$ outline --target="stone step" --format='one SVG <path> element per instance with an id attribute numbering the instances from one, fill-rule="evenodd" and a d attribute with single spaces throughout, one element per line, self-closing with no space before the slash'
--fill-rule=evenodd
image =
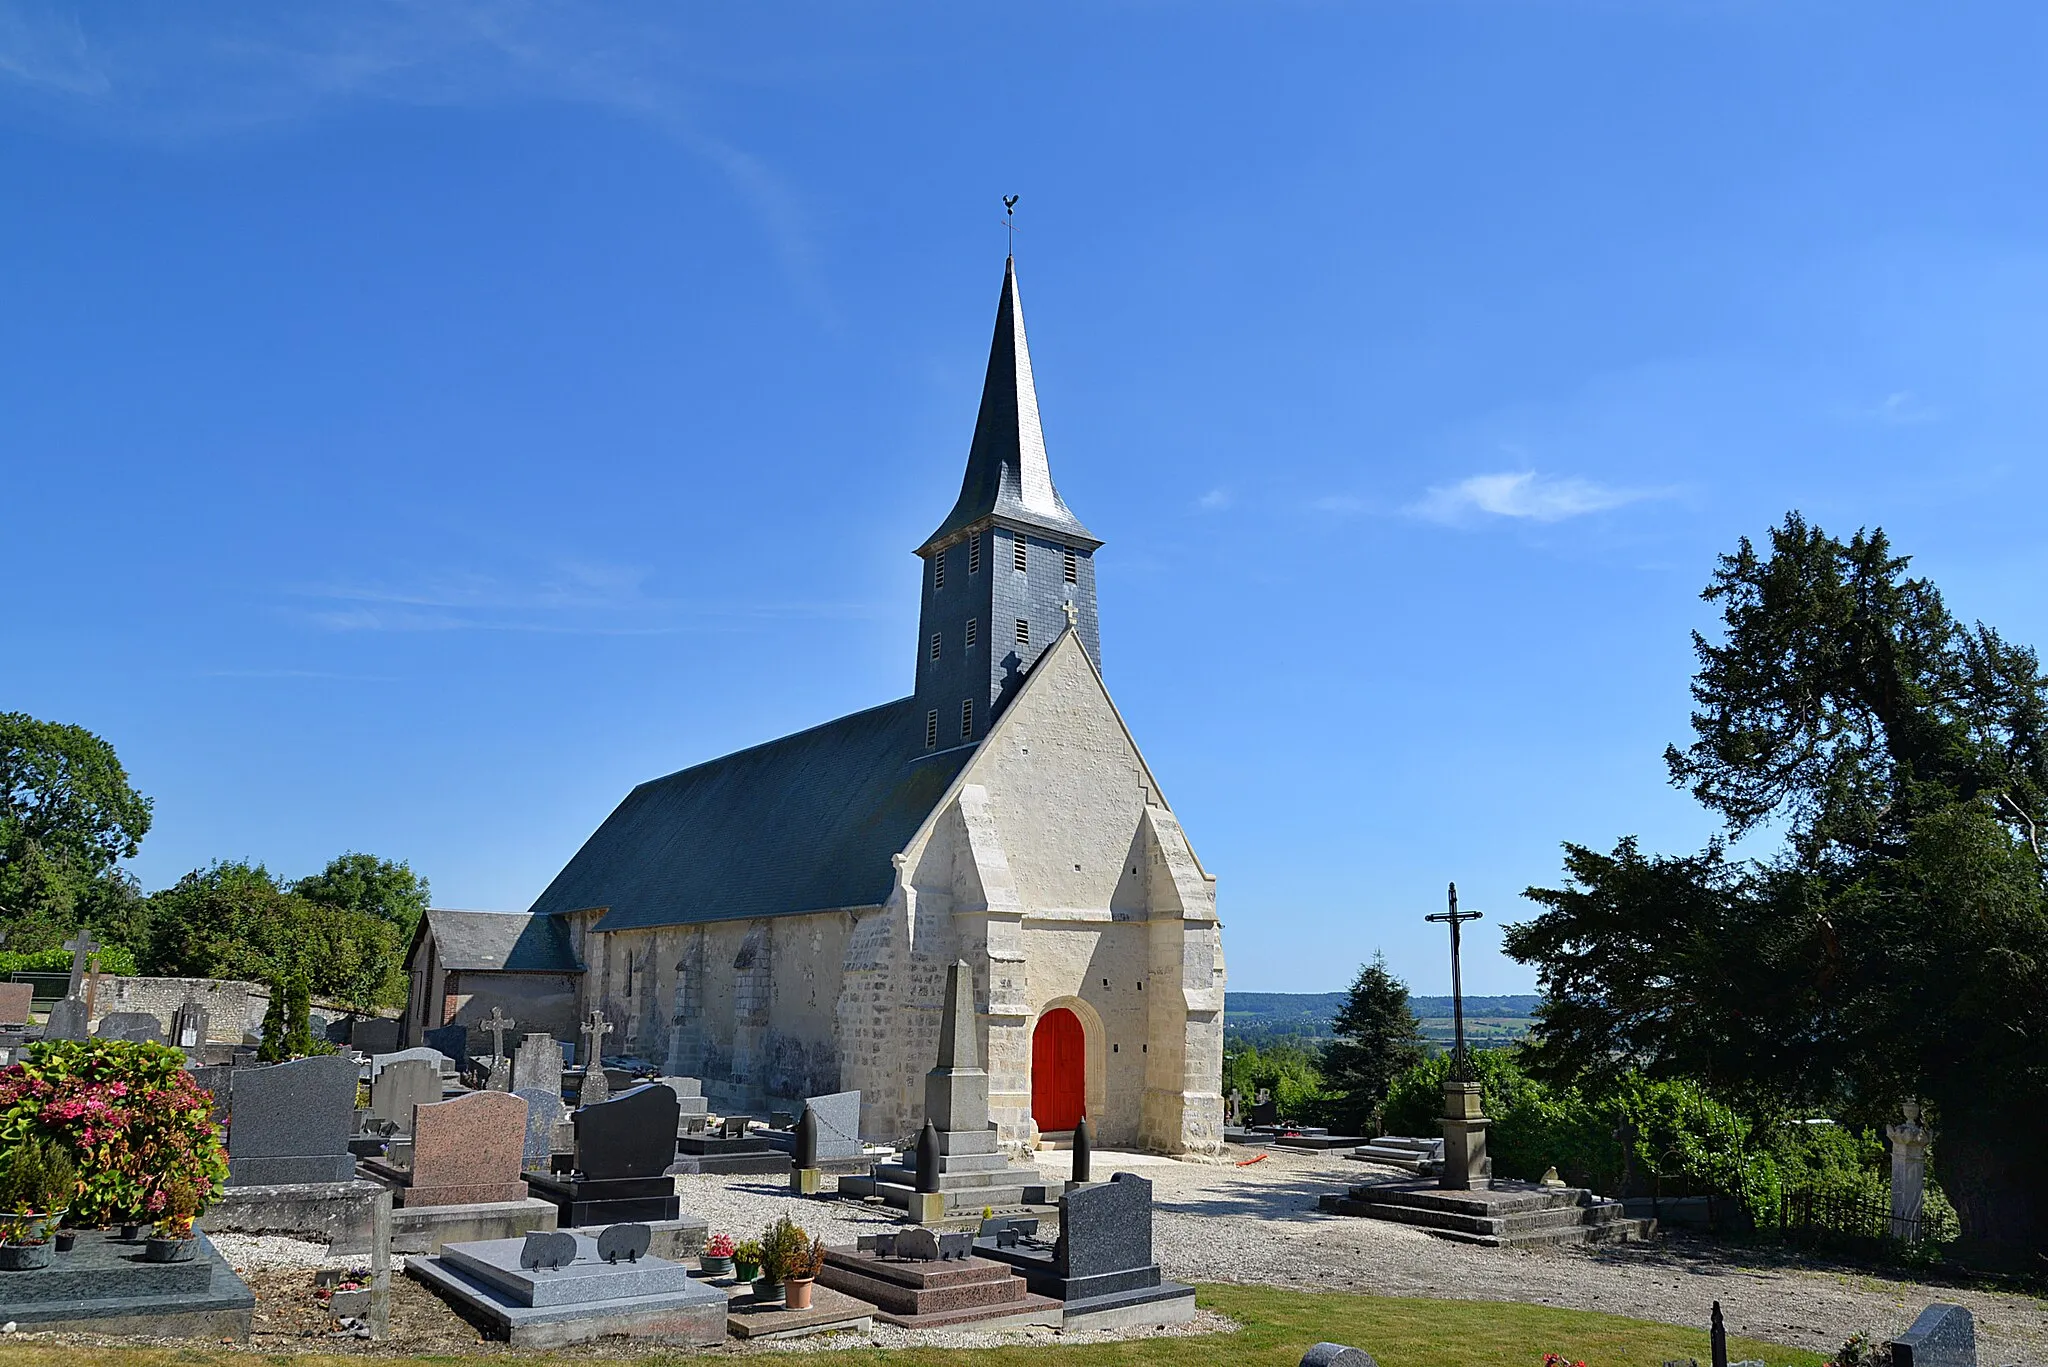
<path id="1" fill-rule="evenodd" d="M 1579 1209 L 1587 1194 L 1576 1188 L 1534 1188 L 1459 1192 L 1401 1182 L 1364 1183 L 1351 1187 L 1347 1195 L 1354 1201 L 1420 1207 L 1467 1215 L 1497 1217 L 1548 1209 Z"/>

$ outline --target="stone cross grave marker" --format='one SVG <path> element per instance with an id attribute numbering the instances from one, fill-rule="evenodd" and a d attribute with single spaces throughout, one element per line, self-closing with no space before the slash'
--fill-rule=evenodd
<path id="1" fill-rule="evenodd" d="M 348 1148 L 359 1069 L 351 1058 L 337 1054 L 242 1070 L 233 1076 L 229 1134 L 230 1186 L 349 1181 L 354 1176 L 355 1162 Z"/>
<path id="2" fill-rule="evenodd" d="M 585 1040 L 583 1053 L 585 1060 L 582 1086 L 578 1096 L 578 1105 L 598 1104 L 610 1098 L 609 1080 L 605 1077 L 602 1062 L 602 1043 L 604 1036 L 612 1032 L 613 1027 L 600 1011 L 594 1009 L 579 1031 Z"/>
<path id="3" fill-rule="evenodd" d="M 520 1175 L 528 1118 L 526 1100 L 510 1093 L 479 1091 L 451 1100 L 420 1105 L 413 1114 L 412 1181 L 405 1194 L 406 1208 L 525 1200 L 528 1191 Z"/>
<path id="4" fill-rule="evenodd" d="M 504 1035 L 516 1025 L 516 1021 L 505 1016 L 499 1007 L 493 1006 L 490 1016 L 483 1023 L 485 1030 L 492 1036 L 492 1057 L 494 1061 L 500 1058 L 507 1057 L 504 1045 Z"/>
<path id="5" fill-rule="evenodd" d="M 526 1101 L 527 1108 L 522 1149 L 522 1171 L 549 1172 L 554 1148 L 554 1131 L 561 1120 L 565 1109 L 558 1093 L 539 1088 L 526 1088 L 510 1093 Z"/>
<path id="6" fill-rule="evenodd" d="M 66 998 L 79 998 L 81 994 L 90 960 L 103 946 L 92 938 L 89 929 L 81 927 L 73 938 L 63 942 L 62 948 L 71 951 L 73 956 Z"/>

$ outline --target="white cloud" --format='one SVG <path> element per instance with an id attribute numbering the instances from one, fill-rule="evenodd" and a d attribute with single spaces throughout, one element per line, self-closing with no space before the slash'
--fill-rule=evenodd
<path id="1" fill-rule="evenodd" d="M 1197 508 L 1206 511 L 1217 511 L 1230 507 L 1234 501 L 1233 495 L 1226 489 L 1218 487 L 1210 490 L 1196 500 Z"/>
<path id="2" fill-rule="evenodd" d="M 1458 524 L 1480 514 L 1550 523 L 1664 496 L 1664 491 L 1619 488 L 1579 477 L 1544 476 L 1533 471 L 1473 475 L 1451 485 L 1433 487 L 1407 511 L 1426 520 Z"/>
<path id="3" fill-rule="evenodd" d="M 1889 394 L 1877 404 L 1863 411 L 1862 416 L 1890 425 L 1904 425 L 1936 421 L 1940 416 L 1939 411 L 1926 403 L 1910 390 L 1900 390 Z"/>

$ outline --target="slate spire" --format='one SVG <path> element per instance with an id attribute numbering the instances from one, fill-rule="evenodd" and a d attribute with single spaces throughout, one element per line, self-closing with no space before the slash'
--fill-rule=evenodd
<path id="1" fill-rule="evenodd" d="M 992 516 L 1093 548 L 1101 544 L 1066 506 L 1053 483 L 1046 452 L 1013 258 L 1006 258 L 1005 272 L 980 406 L 960 495 L 950 514 L 926 542 L 925 551 L 975 522 Z"/>

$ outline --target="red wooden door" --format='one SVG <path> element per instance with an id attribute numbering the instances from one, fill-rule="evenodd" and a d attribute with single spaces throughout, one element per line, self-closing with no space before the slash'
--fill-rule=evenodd
<path id="1" fill-rule="evenodd" d="M 1044 1014 L 1033 1033 L 1032 1113 L 1041 1132 L 1071 1131 L 1085 1111 L 1085 1042 L 1081 1024 L 1072 1011 L 1060 1007 Z"/>

